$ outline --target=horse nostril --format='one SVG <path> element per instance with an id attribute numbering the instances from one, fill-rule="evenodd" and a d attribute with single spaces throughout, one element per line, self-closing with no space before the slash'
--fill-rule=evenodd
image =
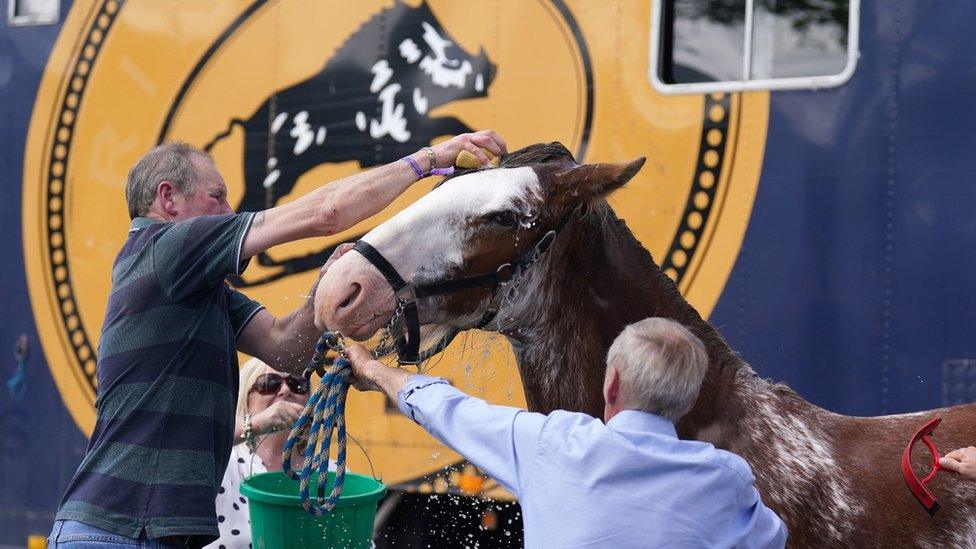
<path id="1" fill-rule="evenodd" d="M 355 300 L 356 297 L 360 294 L 361 290 L 361 285 L 357 283 L 353 283 L 353 289 L 351 293 L 347 297 L 347 298 L 340 303 L 339 307 L 342 308 L 346 307 Z"/>

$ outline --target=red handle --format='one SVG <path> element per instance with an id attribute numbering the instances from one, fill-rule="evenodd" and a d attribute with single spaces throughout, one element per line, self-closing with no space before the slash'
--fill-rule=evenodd
<path id="1" fill-rule="evenodd" d="M 935 498 L 924 485 L 934 478 L 937 472 L 944 469 L 939 463 L 940 456 L 933 442 L 929 436 L 941 422 L 943 418 L 935 417 L 928 422 L 916 432 L 903 452 L 902 461 L 902 468 L 903 476 L 909 489 L 931 516 L 939 509 L 939 504 Z M 928 475 L 920 480 L 911 465 L 911 451 L 920 440 L 929 448 L 932 460 L 932 468 Z"/>

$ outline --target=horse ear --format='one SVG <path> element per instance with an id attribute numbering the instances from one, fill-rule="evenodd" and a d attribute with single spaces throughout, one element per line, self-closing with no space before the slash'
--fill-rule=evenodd
<path id="1" fill-rule="evenodd" d="M 560 184 L 566 187 L 571 196 L 587 200 L 605 197 L 625 184 L 638 173 L 646 161 L 645 156 L 628 163 L 615 163 L 583 164 L 558 173 L 556 177 Z"/>

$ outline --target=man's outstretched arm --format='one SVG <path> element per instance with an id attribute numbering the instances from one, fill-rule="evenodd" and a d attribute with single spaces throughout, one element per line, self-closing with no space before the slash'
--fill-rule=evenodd
<path id="1" fill-rule="evenodd" d="M 360 344 L 353 344 L 347 350 L 353 373 L 350 380 L 358 390 L 378 390 L 397 403 L 400 411 L 448 446 L 482 469 L 506 489 L 517 496 L 521 495 L 525 479 L 531 477 L 539 436 L 548 417 L 516 408 L 489 404 L 483 400 L 465 394 L 442 379 L 423 375 L 410 374 L 404 370 L 388 367 L 373 359 Z"/>
<path id="2" fill-rule="evenodd" d="M 409 163 L 397 161 L 368 171 L 358 173 L 323 186 L 291 202 L 257 213 L 243 242 L 241 259 L 249 258 L 276 245 L 306 238 L 336 234 L 381 211 L 418 179 Z M 507 152 L 505 142 L 491 129 L 460 135 L 433 147 L 438 167 L 452 166 L 460 150 L 468 150 L 486 164 L 490 160 L 480 148 L 485 148 L 496 156 Z M 427 151 L 421 150 L 410 156 L 419 166 L 429 172 L 431 163 Z"/>
<path id="3" fill-rule="evenodd" d="M 277 318 L 264 308 L 258 311 L 241 332 L 237 340 L 238 350 L 258 358 L 276 370 L 300 374 L 311 357 L 320 331 L 315 327 L 314 302 L 314 294 L 321 277 L 336 260 L 352 248 L 353 243 L 345 243 L 338 246 L 322 268 L 318 277 L 306 296 L 302 297 L 301 305 L 288 316 Z"/>

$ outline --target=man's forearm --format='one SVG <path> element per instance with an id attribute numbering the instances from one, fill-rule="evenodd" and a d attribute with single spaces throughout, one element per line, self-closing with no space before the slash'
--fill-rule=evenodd
<path id="1" fill-rule="evenodd" d="M 355 174 L 319 188 L 300 199 L 308 202 L 307 207 L 322 214 L 326 226 L 320 228 L 323 236 L 338 233 L 377 213 L 386 207 L 419 178 L 406 161 L 397 161 L 368 171 Z M 427 166 L 429 161 L 425 152 L 420 151 L 411 155 L 420 166 Z"/>
<path id="2" fill-rule="evenodd" d="M 398 161 L 364 172 L 358 173 L 325 185 L 293 201 L 255 214 L 253 221 L 242 246 L 242 258 L 251 257 L 279 244 L 312 237 L 333 235 L 347 229 L 387 207 L 418 178 L 407 162 Z M 421 156 L 427 154 L 422 151 L 413 155 L 421 166 L 427 167 L 430 161 Z"/>
<path id="3" fill-rule="evenodd" d="M 275 355 L 277 364 L 271 364 L 276 369 L 297 374 L 301 373 L 313 354 L 315 345 L 320 334 L 314 323 L 314 314 L 313 299 L 309 298 L 301 307 L 288 316 L 275 320 L 272 329 L 272 341 L 276 341 L 278 351 Z"/>
<path id="4" fill-rule="evenodd" d="M 402 369 L 389 367 L 375 360 L 367 364 L 370 371 L 369 377 L 379 390 L 385 394 L 392 402 L 397 402 L 399 392 L 406 382 L 409 377 L 414 374 Z"/>

